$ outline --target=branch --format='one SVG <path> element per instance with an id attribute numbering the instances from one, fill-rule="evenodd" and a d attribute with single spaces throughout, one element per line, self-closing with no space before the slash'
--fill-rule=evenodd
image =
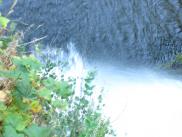
<path id="1" fill-rule="evenodd" d="M 14 0 L 13 3 L 10 8 L 8 14 L 7 12 L 7 16 L 8 16 L 12 13 L 14 12 L 14 8 L 16 5 L 18 1 L 19 0 Z"/>
<path id="2" fill-rule="evenodd" d="M 18 45 L 20 46 L 25 46 L 35 43 L 44 39 L 48 37 L 47 36 L 43 36 L 45 37 L 37 38 L 29 42 Z"/>

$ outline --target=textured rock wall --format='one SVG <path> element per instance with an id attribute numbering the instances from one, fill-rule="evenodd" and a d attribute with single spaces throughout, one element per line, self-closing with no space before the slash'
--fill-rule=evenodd
<path id="1" fill-rule="evenodd" d="M 144 63 L 161 63 L 172 59 L 177 53 L 182 52 L 182 0 L 19 0 L 12 17 L 30 25 L 35 23 L 35 27 L 27 35 L 26 39 L 27 41 L 37 37 L 48 35 L 48 38 L 44 41 L 47 45 L 61 47 L 70 41 L 74 42 L 81 53 L 89 58 L 108 58 L 118 60 L 123 60 Z M 4 4 L 3 8 L 7 7 L 11 0 L 7 0 Z M 25 25 L 21 25 L 21 28 L 25 28 Z"/>

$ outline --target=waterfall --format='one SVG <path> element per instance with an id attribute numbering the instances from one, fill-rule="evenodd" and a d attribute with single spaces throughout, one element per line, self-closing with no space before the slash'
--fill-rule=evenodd
<path id="1" fill-rule="evenodd" d="M 107 117 L 110 117 L 111 123 L 117 134 L 117 137 L 181 137 L 182 135 L 181 131 L 182 123 L 182 108 L 181 106 L 182 102 L 181 97 L 182 99 L 182 82 L 168 75 L 153 71 L 149 69 L 143 68 L 138 69 L 134 68 L 134 69 L 123 67 L 124 68 L 119 67 L 119 68 L 109 65 L 102 63 L 97 64 L 98 75 L 96 80 L 97 86 L 105 87 L 105 93 L 104 100 L 105 104 L 104 113 Z"/>
<path id="2" fill-rule="evenodd" d="M 85 76 L 86 72 L 85 73 L 85 68 L 82 57 L 81 57 L 76 49 L 74 44 L 71 42 L 70 41 L 67 45 L 67 51 L 66 51 L 63 49 L 54 48 L 46 47 L 45 49 L 41 49 L 41 52 L 37 52 L 34 50 L 33 52 L 36 57 L 44 64 L 50 61 L 50 62 L 55 64 L 54 68 L 51 70 L 50 74 L 55 74 L 58 80 L 61 80 L 63 74 L 65 80 L 69 80 L 69 78 L 73 78 L 76 80 L 76 84 L 75 91 L 76 95 L 79 95 L 81 90 L 83 78 Z"/>
<path id="3" fill-rule="evenodd" d="M 171 76 L 161 72 L 157 72 L 146 68 L 128 68 L 124 66 L 120 67 L 115 66 L 111 64 L 104 63 L 98 62 L 88 63 L 84 63 L 81 57 L 77 51 L 73 43 L 69 43 L 67 46 L 68 48 L 68 52 L 62 51 L 57 52 L 57 49 L 44 50 L 45 53 L 49 54 L 49 55 L 53 62 L 62 59 L 68 62 L 68 67 L 65 73 L 67 77 L 72 76 L 76 78 L 76 82 L 78 95 L 81 87 L 81 83 L 86 71 L 97 68 L 98 74 L 94 82 L 96 86 L 94 95 L 93 96 L 93 101 L 104 86 L 104 102 L 105 106 L 103 110 L 104 117 L 110 118 L 111 124 L 116 132 L 118 137 L 172 137 L 181 137 L 182 135 L 181 131 L 182 123 L 182 106 L 181 108 L 182 100 L 182 91 L 181 93 L 182 86 L 182 82 L 178 80 Z M 58 66 L 55 70 L 58 75 L 62 73 Z"/>

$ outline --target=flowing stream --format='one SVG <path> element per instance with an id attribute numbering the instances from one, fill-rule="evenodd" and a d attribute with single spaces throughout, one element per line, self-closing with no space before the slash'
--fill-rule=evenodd
<path id="1" fill-rule="evenodd" d="M 182 137 L 182 108 L 181 106 L 182 102 L 181 97 L 182 99 L 182 82 L 161 74 L 145 69 L 136 70 L 132 69 L 120 68 L 114 68 L 109 65 L 98 64 L 98 68 L 97 85 L 104 86 L 106 90 L 105 97 L 105 102 L 106 106 L 104 110 L 106 116 L 110 117 L 113 127 L 116 131 L 118 137 Z"/>
<path id="2" fill-rule="evenodd" d="M 97 69 L 97 75 L 95 81 L 94 80 L 96 86 L 95 91 L 96 96 L 101 90 L 104 86 L 104 102 L 105 106 L 103 110 L 104 114 L 106 118 L 110 118 L 112 125 L 117 134 L 117 137 L 182 137 L 182 99 L 182 81 L 176 79 L 166 74 L 161 72 L 157 72 L 147 68 L 140 68 L 136 69 L 128 68 L 125 66 L 117 66 L 109 63 L 95 62 L 88 63 L 84 63 L 81 57 L 75 49 L 73 44 L 71 42 L 68 46 L 69 51 L 66 55 L 65 53 L 59 54 L 52 49 L 44 51 L 47 53 L 50 53 L 54 59 L 54 61 L 59 60 L 59 58 L 67 58 L 69 66 L 70 66 L 69 71 L 65 74 L 68 76 L 73 76 L 77 78 L 77 91 L 79 91 L 81 79 L 86 71 Z M 59 74 L 59 71 L 56 72 Z"/>

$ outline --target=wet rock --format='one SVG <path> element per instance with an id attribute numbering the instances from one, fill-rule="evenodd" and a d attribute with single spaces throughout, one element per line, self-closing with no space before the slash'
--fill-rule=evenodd
<path id="1" fill-rule="evenodd" d="M 182 11 L 182 4 L 180 0 L 125 0 L 70 0 L 26 0 L 19 0 L 14 12 L 11 18 L 18 19 L 26 24 L 34 24 L 34 27 L 26 35 L 25 41 L 31 41 L 33 38 L 48 35 L 48 38 L 44 40 L 44 43 L 49 46 L 63 47 L 70 41 L 74 42 L 82 55 L 88 58 L 105 58 L 129 62 L 131 61 L 141 63 L 159 63 L 166 62 L 173 59 L 176 54 L 181 52 L 182 38 Z M 6 9 L 10 5 L 10 1 L 6 0 L 2 8 Z M 27 26 L 20 23 L 18 28 L 25 29 Z"/>

